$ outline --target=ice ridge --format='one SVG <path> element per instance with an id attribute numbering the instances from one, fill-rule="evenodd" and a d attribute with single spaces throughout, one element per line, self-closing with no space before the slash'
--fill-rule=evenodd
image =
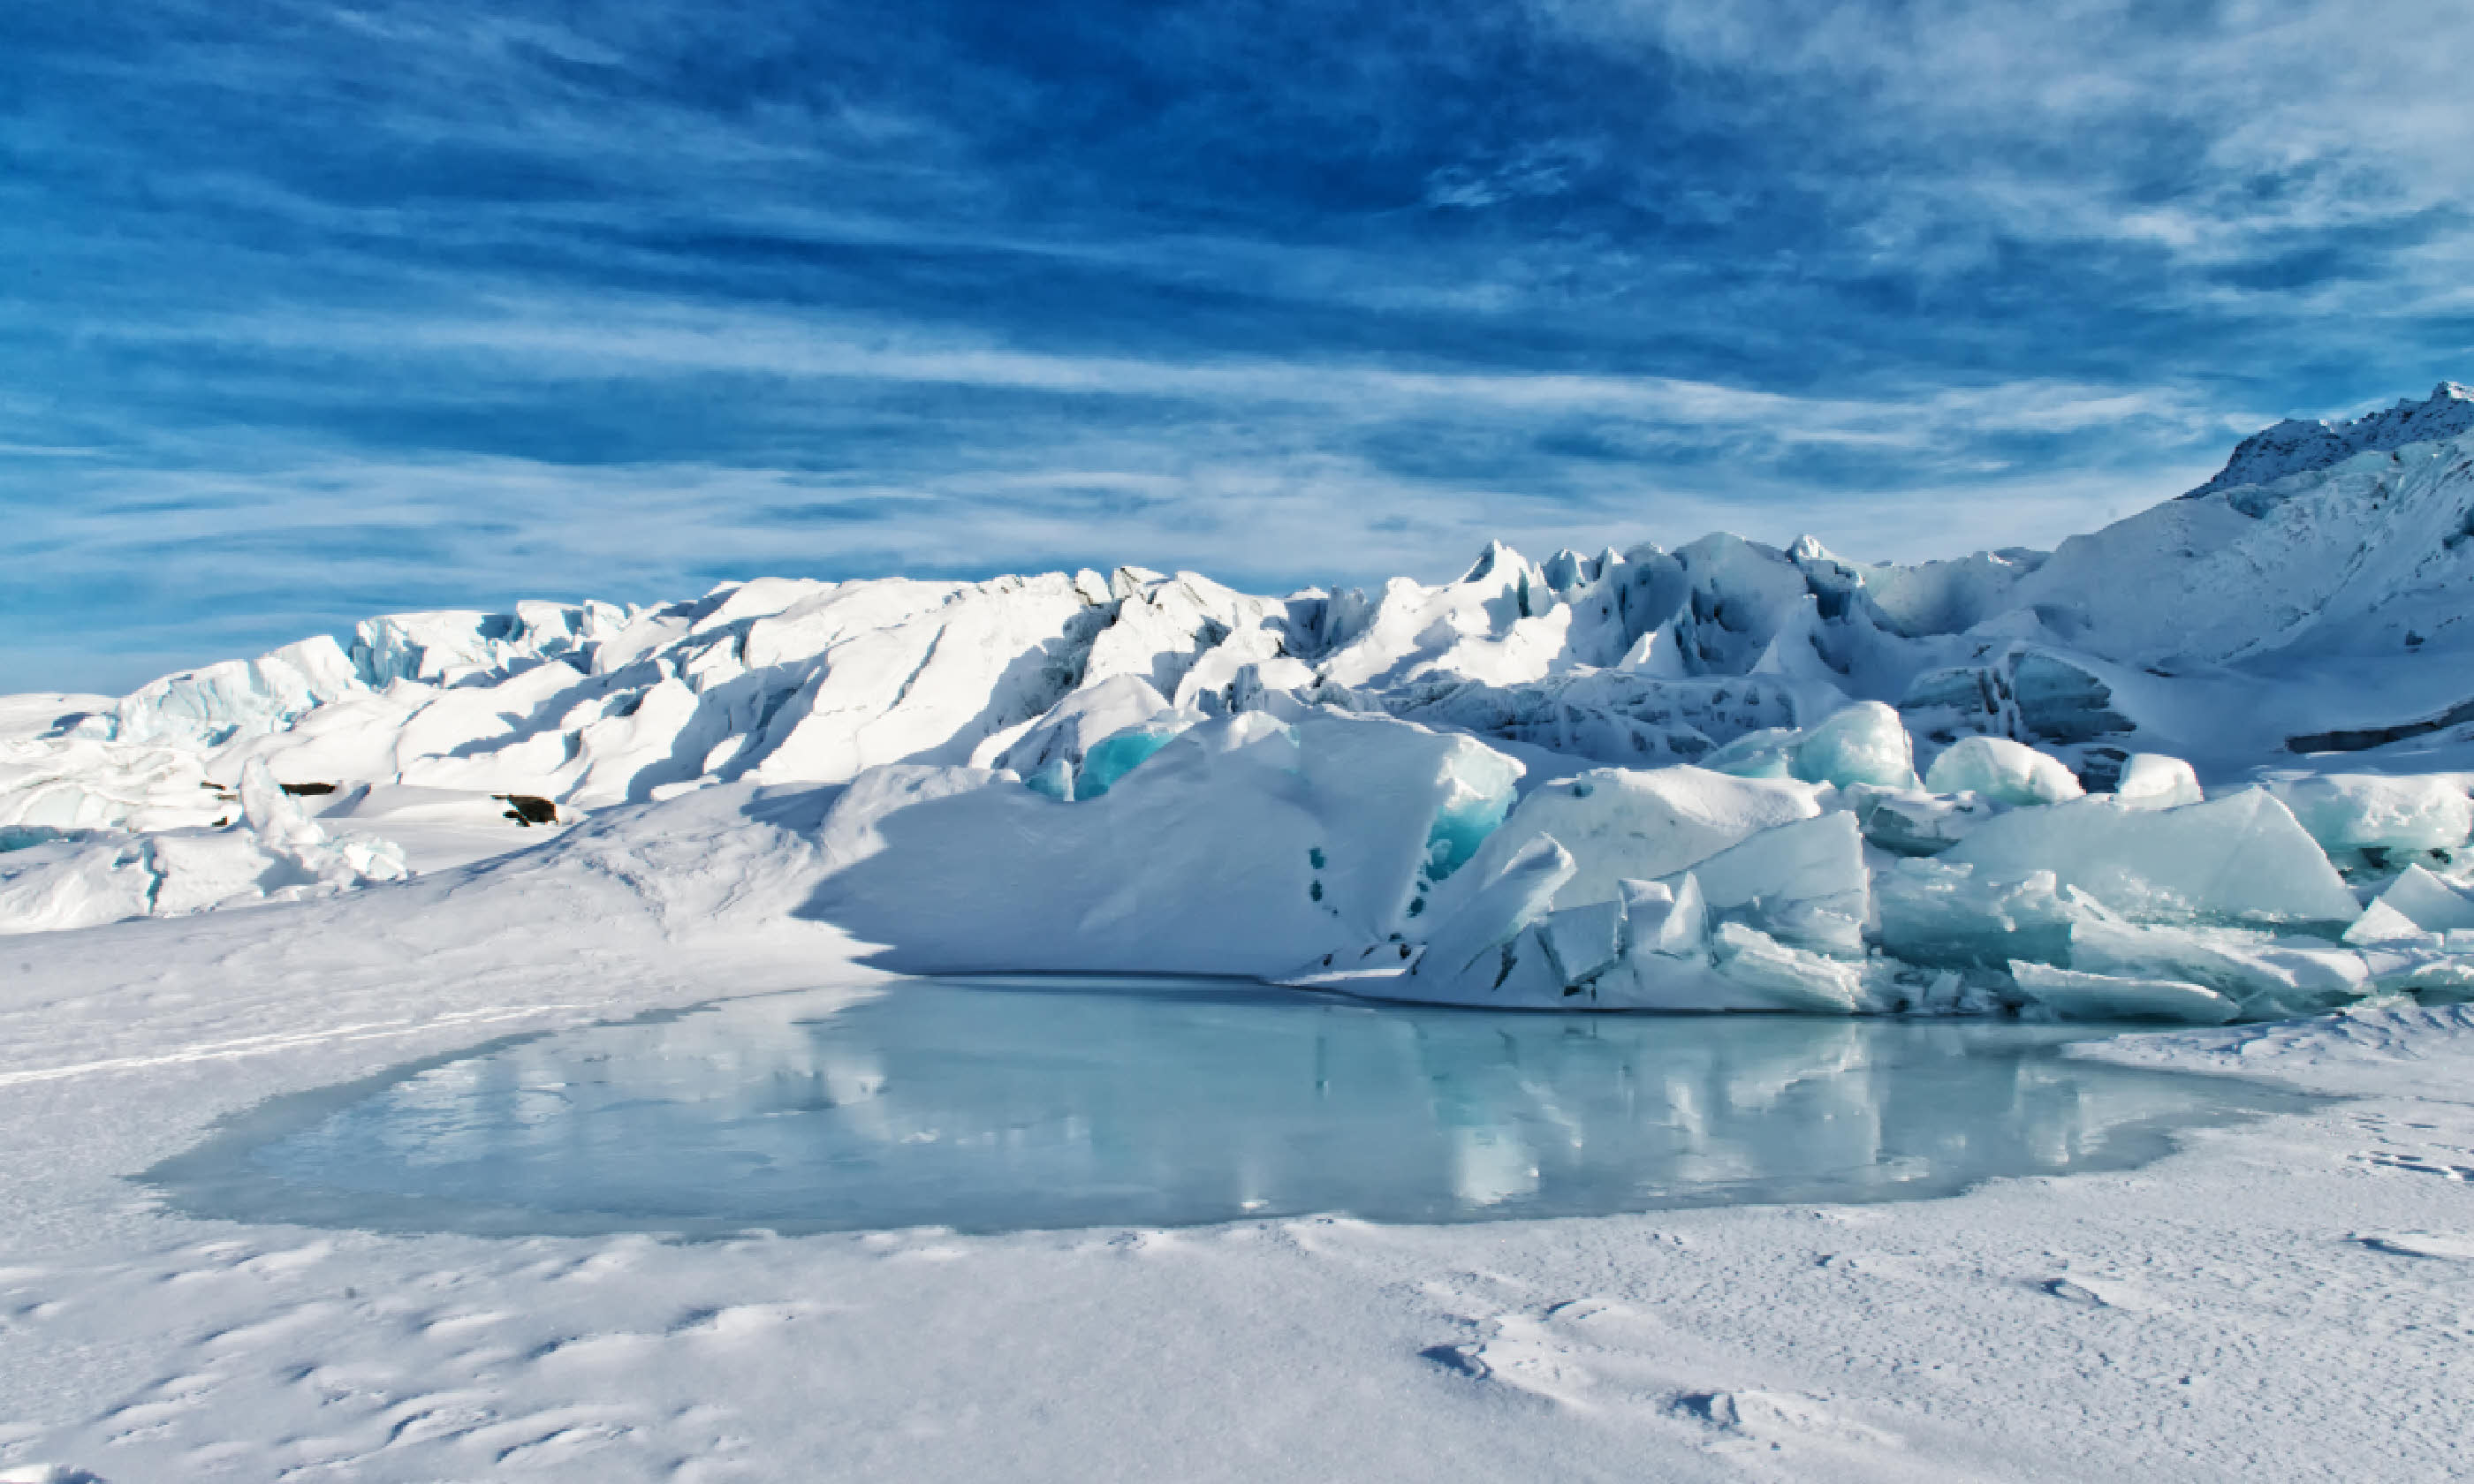
<path id="1" fill-rule="evenodd" d="M 2426 400 L 2402 399 L 2393 406 L 2345 421 L 2285 419 L 2242 441 L 2221 471 L 2188 493 L 2194 497 L 2242 486 L 2266 485 L 2293 474 L 2328 467 L 2362 452 L 2388 452 L 2410 444 L 2474 433 L 2474 392 L 2454 381 L 2441 381 Z"/>

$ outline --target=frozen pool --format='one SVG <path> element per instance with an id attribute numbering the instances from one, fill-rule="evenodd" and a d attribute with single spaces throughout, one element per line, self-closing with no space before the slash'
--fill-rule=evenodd
<path id="1" fill-rule="evenodd" d="M 1469 1221 L 1742 1203 L 1873 1201 L 1950 1194 L 1984 1178 L 2124 1167 L 2165 1153 L 2171 1132 L 2309 1105 L 2309 1099 L 2248 1083 L 2128 1069 L 2056 1054 L 2094 1028 L 1744 1016 L 1563 1016 L 1384 1006 L 1236 985 L 1144 981 L 919 981 L 853 1003 L 849 994 L 777 995 L 513 1042 L 261 1108 L 148 1177 L 197 1214 L 356 1227 L 513 1233 L 852 1230 L 934 1225 L 971 1231 L 1176 1224 L 1325 1211 L 1387 1221 Z"/>

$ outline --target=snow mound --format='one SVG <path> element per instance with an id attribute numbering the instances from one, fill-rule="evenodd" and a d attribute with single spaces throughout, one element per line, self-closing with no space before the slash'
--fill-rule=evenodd
<path id="1" fill-rule="evenodd" d="M 1935 794 L 1974 793 L 1997 802 L 2010 804 L 2050 804 L 2079 798 L 2086 792 L 2074 775 L 2059 760 L 2008 738 L 1981 736 L 1962 739 L 1936 758 L 1928 774 L 1925 788 Z"/>
<path id="2" fill-rule="evenodd" d="M 151 834 L 20 827 L 0 833 L 0 935 L 90 926 L 133 917 L 168 916 L 264 900 L 293 900 L 402 879 L 410 874 L 400 847 L 373 836 L 331 833 L 305 814 L 260 764 L 251 765 L 238 789 L 243 818 L 228 828 L 176 828 Z"/>

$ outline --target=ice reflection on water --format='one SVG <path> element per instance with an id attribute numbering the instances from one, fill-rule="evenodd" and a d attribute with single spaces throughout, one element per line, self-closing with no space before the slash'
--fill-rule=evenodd
<path id="1" fill-rule="evenodd" d="M 2170 1131 L 2305 1105 L 2305 1100 L 2250 1084 L 2136 1071 L 2050 1054 L 2092 1028 L 1758 1017 L 1544 1016 L 1381 1006 L 1273 992 L 1158 983 L 968 985 L 911 980 L 857 1005 L 799 994 L 729 1002 L 677 1017 L 564 1033 L 413 1072 L 351 1104 L 279 1106 L 153 1176 L 201 1213 L 387 1228 L 502 1232 L 833 1230 L 937 1225 L 971 1231 L 1195 1222 L 1330 1210 L 1388 1221 L 1457 1221 L 1760 1202 L 1880 1200 L 1951 1193 L 1986 1177 L 2124 1166 L 2164 1153 Z"/>

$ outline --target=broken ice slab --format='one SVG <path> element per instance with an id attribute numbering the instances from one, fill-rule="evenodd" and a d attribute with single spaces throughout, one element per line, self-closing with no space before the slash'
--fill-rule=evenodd
<path id="1" fill-rule="evenodd" d="M 1852 1014 L 1868 1009 L 1861 969 L 1857 965 L 1784 944 L 1741 922 L 1721 922 L 1712 940 L 1717 974 L 1754 1001 L 1727 1008 L 1756 1008 L 1831 1014 Z"/>
<path id="2" fill-rule="evenodd" d="M 1520 965 L 1520 951 L 1511 948 L 1526 930 L 1548 913 L 1559 889 L 1574 877 L 1574 857 L 1551 836 L 1537 836 L 1490 881 L 1441 922 L 1423 955 L 1404 976 L 1417 982 L 1402 986 L 1400 997 L 1460 1003 L 1485 1003 L 1496 997 Z M 1529 971 L 1521 974 L 1521 988 L 1529 985 L 1547 959 L 1541 944 L 1530 955 Z M 1548 997 L 1559 997 L 1563 987 L 1559 976 Z"/>
<path id="3" fill-rule="evenodd" d="M 2000 812 L 1999 806 L 1969 791 L 1944 797 L 1914 789 L 1887 789 L 1856 784 L 1842 789 L 1842 798 L 1851 806 L 1868 841 L 1896 854 L 1917 856 L 1937 854 L 1949 849 L 1979 824 Z"/>
<path id="4" fill-rule="evenodd" d="M 2321 846 L 2330 850 L 2451 850 L 2465 844 L 2474 831 L 2474 802 L 2454 775 L 2398 776 L 2329 775 L 2272 782 L 2268 786 Z"/>
<path id="5" fill-rule="evenodd" d="M 1546 947 L 1560 972 L 1564 993 L 1577 993 L 1593 982 L 1618 960 L 1622 950 L 1625 922 L 1624 903 L 1613 900 L 1556 910 L 1540 924 Z"/>
<path id="6" fill-rule="evenodd" d="M 1467 868 L 1431 899 L 1428 906 L 1447 916 L 1537 838 L 1552 836 L 1575 860 L 1575 875 L 1556 900 L 1561 907 L 1618 898 L 1621 881 L 1663 879 L 1761 831 L 1821 813 L 1815 787 L 1796 781 L 1738 778 L 1696 767 L 1683 766 L 1645 771 L 1599 768 L 1540 785 L 1520 802 L 1478 850 Z"/>
<path id="7" fill-rule="evenodd" d="M 1907 858 L 1876 874 L 1873 882 L 1879 942 L 1885 951 L 1910 964 L 1935 969 L 1999 969 L 2013 959 L 2061 964 L 2069 961 L 2072 926 L 2082 919 L 2106 916 L 2103 906 L 2085 894 L 2063 885 L 2050 869 L 2033 871 L 2006 879 L 1970 864 L 1953 864 L 1943 859 Z"/>
<path id="8" fill-rule="evenodd" d="M 1870 881 L 1856 816 L 1841 810 L 1768 829 L 1698 863 L 1691 872 L 1711 912 L 1743 917 L 1780 940 L 1849 957 L 1863 956 L 1863 928 L 1872 916 Z M 1668 878 L 1670 888 L 1680 888 L 1681 880 Z"/>
<path id="9" fill-rule="evenodd" d="M 1655 954 L 1671 959 L 1701 960 L 1707 953 L 1708 909 L 1695 875 L 1687 871 L 1674 884 L 1630 880 L 1622 882 L 1627 954 Z"/>
<path id="10" fill-rule="evenodd" d="M 2200 985 L 2176 980 L 2117 976 L 2063 969 L 2022 961 L 2009 966 L 2019 989 L 2032 1008 L 2060 1020 L 2156 1020 L 2200 1024 L 2222 1024 L 2240 1013 L 2235 999 Z"/>
<path id="11" fill-rule="evenodd" d="M 2371 943 L 2449 932 L 2455 929 L 2474 929 L 2474 901 L 2419 864 L 2408 865 L 2345 934 L 2346 943 Z"/>
<path id="12" fill-rule="evenodd" d="M 2368 965 L 2361 953 L 2321 939 L 2300 936 L 2272 937 L 2268 933 L 2235 928 L 2131 923 L 2092 916 L 2073 924 L 2069 962 L 2073 969 L 2128 978 L 2150 978 L 2195 983 L 2229 996 L 2246 1017 L 2263 1018 L 2314 1013 L 2356 1001 L 2375 989 Z"/>
<path id="13" fill-rule="evenodd" d="M 2361 907 L 2322 850 L 2281 802 L 2263 790 L 2251 789 L 2226 798 L 2166 809 L 2135 809 L 2097 798 L 2008 813 L 1984 823 L 1939 859 L 1973 866 L 1982 878 L 2016 879 L 2044 869 L 2127 917 L 2144 920 L 2200 919 L 2298 924 L 2351 923 Z"/>
<path id="14" fill-rule="evenodd" d="M 1773 728 L 1748 732 L 1702 756 L 1697 765 L 1712 772 L 1748 778 L 1786 778 L 1793 776 L 1793 762 L 1805 733 L 1795 728 Z"/>

